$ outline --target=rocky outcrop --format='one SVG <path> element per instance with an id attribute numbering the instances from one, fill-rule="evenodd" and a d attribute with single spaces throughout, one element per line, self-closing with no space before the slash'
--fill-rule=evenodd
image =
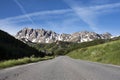
<path id="1" fill-rule="evenodd" d="M 16 37 L 18 39 L 19 39 L 25 42 L 30 41 L 28 42 L 39 43 L 50 43 L 58 41 L 62 41 L 73 42 L 79 42 L 77 43 L 91 41 L 97 39 L 107 39 L 111 38 L 112 35 L 109 33 L 102 34 L 98 34 L 94 32 L 82 31 L 84 32 L 78 32 L 71 34 L 66 34 L 62 33 L 64 34 L 59 34 L 50 30 L 50 31 L 42 29 L 35 29 L 25 28 L 21 30 L 16 34 L 15 38 Z"/>

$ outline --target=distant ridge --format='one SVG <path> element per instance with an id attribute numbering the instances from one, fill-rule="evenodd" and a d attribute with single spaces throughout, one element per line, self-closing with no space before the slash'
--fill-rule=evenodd
<path id="1" fill-rule="evenodd" d="M 107 32 L 108 33 L 100 34 L 93 32 L 86 31 L 71 33 L 73 34 L 68 34 L 62 33 L 64 34 L 59 34 L 50 30 L 40 29 L 25 28 L 21 30 L 16 34 L 15 38 L 16 37 L 18 39 L 24 41 L 22 42 L 26 42 L 30 41 L 28 42 L 39 43 L 52 43 L 58 41 L 74 42 L 80 43 L 83 42 L 91 41 L 97 39 L 109 39 L 113 36 L 111 34 Z"/>

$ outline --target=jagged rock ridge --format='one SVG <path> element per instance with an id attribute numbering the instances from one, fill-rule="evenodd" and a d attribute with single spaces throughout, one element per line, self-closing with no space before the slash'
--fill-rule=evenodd
<path id="1" fill-rule="evenodd" d="M 81 32 L 76 32 L 72 34 L 66 34 L 62 33 L 64 34 L 59 34 L 50 30 L 50 31 L 42 29 L 35 29 L 25 28 L 21 30 L 16 34 L 15 38 L 16 37 L 18 39 L 23 40 L 21 41 L 26 42 L 30 41 L 28 42 L 39 43 L 50 43 L 58 41 L 62 41 L 73 42 L 78 42 L 78 43 L 82 42 L 91 41 L 97 39 L 107 39 L 111 38 L 112 35 L 109 33 L 102 34 L 98 34 L 94 32 L 85 31 Z"/>

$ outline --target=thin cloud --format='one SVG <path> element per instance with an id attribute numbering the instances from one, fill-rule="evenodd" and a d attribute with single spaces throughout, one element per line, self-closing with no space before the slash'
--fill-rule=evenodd
<path id="1" fill-rule="evenodd" d="M 0 20 L 0 29 L 1 29 L 8 32 L 13 35 L 15 35 L 17 31 L 24 27 L 28 26 L 31 27 L 31 26 L 35 28 L 36 27 L 42 27 L 38 24 L 35 25 L 31 24 L 27 24 L 24 22 L 28 22 L 28 17 L 27 19 L 26 14 L 23 14 L 25 15 L 11 17 L 3 19 Z M 63 16 L 64 14 L 65 16 L 67 12 L 68 14 L 67 15 L 70 15 L 72 13 L 72 9 L 63 9 L 59 10 L 52 10 L 36 12 L 27 14 L 29 17 L 32 17 L 36 19 L 37 18 L 40 18 L 42 17 L 41 21 L 42 20 L 44 19 L 48 19 L 48 16 L 53 15 L 62 15 Z M 59 18 L 62 16 L 60 16 L 56 16 Z M 50 17 L 53 18 L 53 16 Z M 23 24 L 18 24 L 21 23 Z M 39 20 L 39 21 L 41 20 L 40 19 Z"/>
<path id="2" fill-rule="evenodd" d="M 15 26 L 17 25 L 13 24 L 12 24 L 7 21 L 1 21 L 0 24 L 0 29 L 5 31 L 11 34 L 11 35 L 15 35 L 15 32 L 19 30 L 16 30 L 19 28 Z"/>
<path id="3" fill-rule="evenodd" d="M 14 24 L 6 20 L 7 21 L 1 21 L 0 24 L 0 29 L 5 31 L 12 35 L 16 35 L 17 32 L 25 27 L 29 26 L 29 27 L 33 28 L 31 27 L 34 27 L 34 25 L 26 25 L 28 24 L 22 25 Z"/>
<path id="4" fill-rule="evenodd" d="M 70 29 L 69 27 L 74 26 L 75 26 L 76 23 L 74 22 L 78 22 L 78 20 L 80 24 L 81 23 L 80 20 L 81 22 L 80 18 L 81 19 L 86 23 L 87 23 L 92 30 L 97 31 L 98 29 L 97 17 L 100 15 L 106 14 L 106 12 L 110 10 L 112 12 L 113 12 L 115 8 L 119 8 L 120 7 L 120 3 L 109 4 L 101 5 L 92 6 L 86 7 L 80 7 L 78 3 L 74 2 L 74 0 L 67 0 L 70 2 L 65 2 L 69 4 L 72 9 L 68 9 L 54 10 L 43 11 L 31 13 L 28 14 L 29 13 L 24 12 L 24 8 L 22 6 L 21 8 L 21 12 L 23 8 L 23 11 L 24 15 L 11 17 L 3 19 L 0 20 L 0 28 L 7 31 L 8 32 L 12 33 L 13 35 L 13 31 L 15 35 L 17 29 L 18 31 L 22 25 L 22 28 L 31 25 L 29 26 L 35 27 L 40 25 L 36 24 L 37 25 L 29 24 L 23 24 L 27 21 L 28 23 L 28 18 L 29 17 L 37 21 L 36 19 L 38 19 L 38 21 L 45 21 L 46 25 L 48 24 L 47 28 L 45 25 L 46 29 L 50 29 L 50 28 L 55 31 L 56 31 L 56 27 L 58 32 L 59 30 L 60 32 L 61 33 L 66 31 L 64 30 L 68 31 L 66 30 Z M 55 18 L 59 21 L 58 22 L 54 21 L 54 19 L 52 22 L 52 19 L 57 16 L 57 18 Z M 21 22 L 25 22 L 21 25 L 20 23 L 20 25 L 16 24 Z M 49 22 L 48 20 L 48 16 L 51 16 Z M 27 18 L 26 15 L 29 16 Z M 72 27 L 71 29 L 71 33 L 72 31 Z M 66 18 L 64 17 L 67 16 Z M 73 18 L 74 16 L 74 20 Z M 42 23 L 41 25 L 43 25 Z M 76 26 L 78 26 L 77 24 Z M 64 15 L 66 16 L 63 16 Z M 77 17 L 78 16 L 80 17 Z M 8 28 L 5 28 L 6 27 Z"/>
<path id="5" fill-rule="evenodd" d="M 20 4 L 18 0 L 13 0 L 19 7 L 24 15 L 26 16 L 24 17 L 27 17 L 30 22 L 34 25 L 35 25 L 34 21 L 32 19 L 28 14 L 27 16 L 27 13 L 23 6 Z"/>
<path id="6" fill-rule="evenodd" d="M 67 18 L 63 20 L 62 20 L 58 23 L 51 21 L 50 21 L 46 23 L 48 27 L 49 25 L 50 29 L 51 29 L 56 32 L 61 34 L 64 33 L 72 33 L 76 31 L 76 27 L 80 26 L 80 23 L 79 25 L 75 23 L 77 23 L 78 20 L 79 22 L 79 18 L 74 18 L 76 17 L 72 18 L 68 17 L 70 18 Z M 79 29 L 81 28 L 77 28 L 77 31 L 81 30 Z M 69 30 L 68 31 L 68 29 L 69 29 Z"/>
<path id="7" fill-rule="evenodd" d="M 0 20 L 1 21 L 10 20 L 8 21 L 13 20 L 15 21 L 17 19 L 23 19 L 23 17 L 26 21 L 26 15 L 30 17 L 39 16 L 44 16 L 54 14 L 61 14 L 70 13 L 74 10 L 70 9 L 63 9 L 59 10 L 53 10 L 43 11 L 31 13 L 18 16 L 11 17 L 3 19 Z"/>
<path id="8" fill-rule="evenodd" d="M 105 4 L 109 2 L 111 0 L 91 0 L 91 4 Z"/>
<path id="9" fill-rule="evenodd" d="M 84 4 L 81 2 L 79 2 L 79 3 L 73 0 L 64 0 L 74 11 L 85 23 L 89 25 L 90 28 L 94 31 L 98 31 L 98 26 L 96 25 L 98 25 L 97 21 L 97 17 L 100 15 L 101 15 L 106 12 L 112 10 L 114 11 L 113 8 L 117 8 L 118 7 L 119 8 L 120 7 L 120 3 L 106 4 L 102 5 L 92 6 L 85 7 L 81 6 Z"/>
<path id="10" fill-rule="evenodd" d="M 120 3 L 111 3 L 113 4 L 108 4 L 96 6 L 88 7 L 91 9 L 97 10 L 104 9 L 110 9 L 118 7 L 120 7 Z"/>

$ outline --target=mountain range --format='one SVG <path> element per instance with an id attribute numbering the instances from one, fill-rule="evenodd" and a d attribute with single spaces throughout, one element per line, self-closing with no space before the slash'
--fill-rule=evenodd
<path id="1" fill-rule="evenodd" d="M 72 33 L 73 34 L 68 34 L 62 33 L 64 34 L 59 34 L 55 32 L 50 30 L 40 29 L 25 28 L 23 29 L 18 32 L 17 33 L 15 36 L 16 38 L 23 41 L 24 42 L 40 43 L 52 43 L 58 41 L 72 42 L 76 42 L 78 43 L 90 41 L 97 39 L 109 39 L 113 36 L 111 34 L 107 32 L 103 34 L 99 34 L 94 32 L 85 31 Z"/>

